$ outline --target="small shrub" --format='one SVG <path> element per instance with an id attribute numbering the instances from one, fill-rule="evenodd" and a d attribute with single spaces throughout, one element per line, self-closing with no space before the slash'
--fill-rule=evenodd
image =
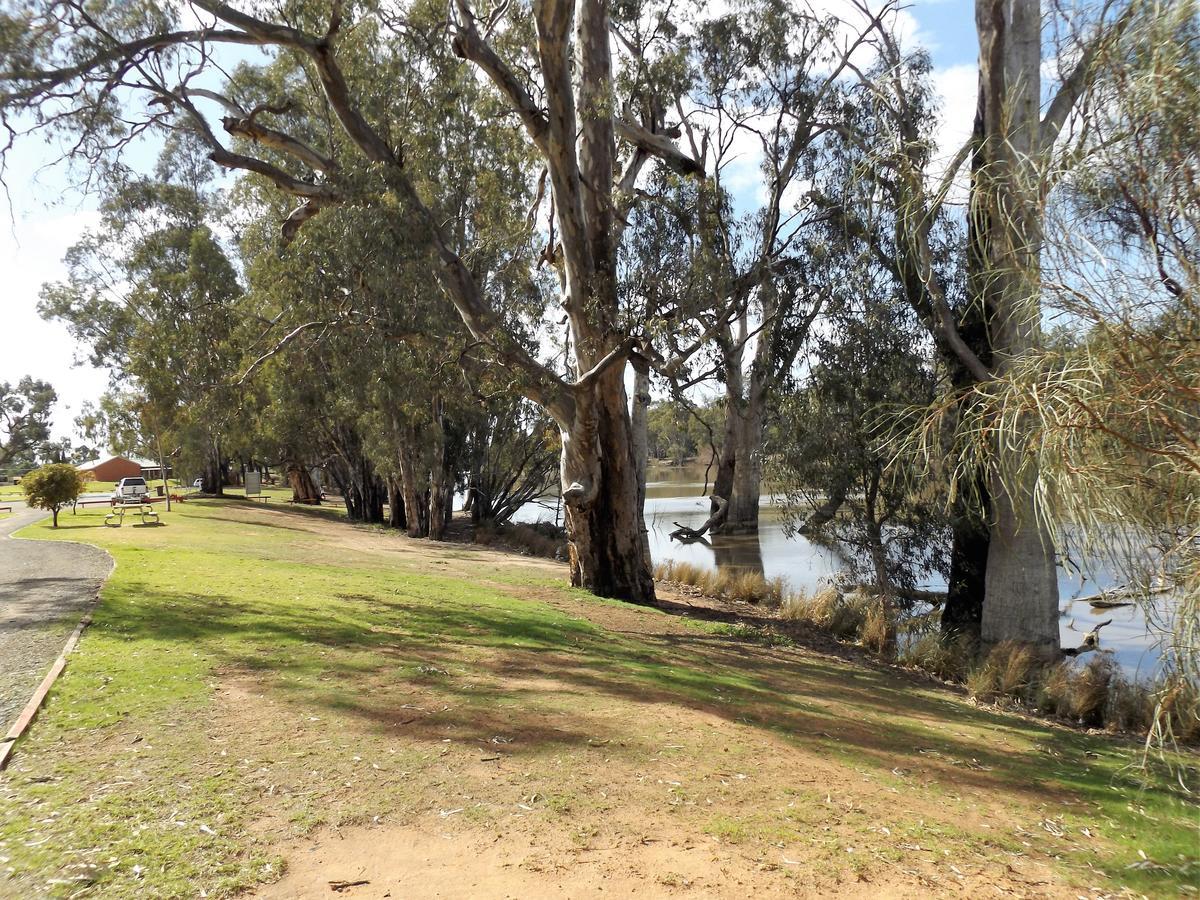
<path id="1" fill-rule="evenodd" d="M 57 529 L 59 512 L 64 507 L 74 503 L 87 486 L 87 479 L 76 467 L 68 464 L 50 464 L 41 467 L 25 475 L 21 483 L 29 506 L 50 511 L 52 515 L 53 527 Z"/>

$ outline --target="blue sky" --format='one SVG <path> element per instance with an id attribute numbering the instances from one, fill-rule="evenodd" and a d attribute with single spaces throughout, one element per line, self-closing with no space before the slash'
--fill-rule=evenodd
<path id="1" fill-rule="evenodd" d="M 0 223 L 0 272 L 5 273 L 0 288 L 0 381 L 14 382 L 26 374 L 52 382 L 61 397 L 53 428 L 57 437 L 72 436 L 72 421 L 84 401 L 97 399 L 106 387 L 108 373 L 75 363 L 81 354 L 62 325 L 42 321 L 35 310 L 41 284 L 63 277 L 62 257 L 83 231 L 96 223 L 95 202 L 71 186 L 79 178 L 60 166 L 45 168 L 60 152 L 36 137 L 19 144 L 9 158 L 6 179 L 11 200 L 9 221 Z M 950 156 L 969 133 L 973 112 L 977 47 L 972 4 L 969 0 L 919 0 L 905 11 L 915 21 L 918 38 L 931 52 L 937 72 L 935 81 L 944 98 L 943 153 Z"/>

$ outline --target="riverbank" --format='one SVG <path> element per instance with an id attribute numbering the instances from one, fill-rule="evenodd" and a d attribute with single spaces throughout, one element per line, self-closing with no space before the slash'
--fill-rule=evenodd
<path id="1" fill-rule="evenodd" d="M 655 564 L 681 563 L 714 571 L 758 573 L 770 581 L 783 581 L 787 589 L 812 595 L 820 592 L 848 564 L 836 547 L 787 533 L 780 510 L 766 493 L 762 499 L 760 528 L 757 534 L 708 535 L 704 540 L 686 543 L 670 540 L 677 523 L 696 528 L 709 516 L 705 467 L 694 463 L 680 467 L 652 465 L 648 473 L 646 519 L 651 555 Z M 1101 622 L 1112 620 L 1103 632 L 1103 646 L 1128 680 L 1152 680 L 1157 673 L 1163 648 L 1162 623 L 1172 621 L 1169 609 L 1148 609 L 1141 604 L 1112 609 L 1093 609 L 1086 598 L 1114 586 L 1123 580 L 1111 568 L 1100 565 L 1081 572 L 1076 566 L 1059 568 L 1060 638 L 1063 647 L 1074 647 Z M 544 506 L 531 505 L 520 510 L 519 519 L 527 522 L 556 519 L 556 498 L 550 497 Z M 936 576 L 919 587 L 937 591 L 945 589 L 945 582 Z"/>
<path id="2" fill-rule="evenodd" d="M 230 896 L 250 889 L 274 897 L 330 896 L 330 882 L 346 883 L 339 896 L 429 896 L 458 884 L 461 896 L 604 896 L 616 894 L 939 896 L 1001 892 L 1069 897 L 1127 889 L 1156 896 L 1178 892 L 1197 876 L 1195 809 L 1162 772 L 1138 773 L 1133 746 L 977 708 L 929 682 L 804 646 L 762 646 L 724 625 L 689 615 L 687 598 L 664 592 L 664 609 L 650 611 L 565 589 L 565 566 L 459 545 L 437 545 L 296 511 L 233 502 L 191 501 L 164 516 L 165 527 L 103 529 L 98 510 L 63 517 L 72 529 L 27 528 L 39 538 L 88 539 L 109 550 L 119 563 L 77 653 L 0 785 L 0 850 L 11 870 L 0 890 L 14 896 Z M 1195 766 L 1191 755 L 1170 758 L 1173 766 Z"/>

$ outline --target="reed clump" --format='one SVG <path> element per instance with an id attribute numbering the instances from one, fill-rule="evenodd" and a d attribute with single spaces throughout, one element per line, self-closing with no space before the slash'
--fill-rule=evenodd
<path id="1" fill-rule="evenodd" d="M 780 605 L 786 593 L 786 584 L 782 578 L 767 578 L 761 573 L 743 570 L 715 570 L 685 562 L 669 560 L 655 565 L 654 576 L 657 581 L 693 587 L 703 594 L 725 600 L 765 605 L 774 609 Z"/>
<path id="2" fill-rule="evenodd" d="M 1200 744 L 1200 691 L 1182 676 L 1168 675 L 1153 683 L 1129 680 L 1111 657 L 1099 652 L 1080 665 L 1065 661 L 1047 666 L 1027 648 L 1008 642 L 1000 644 L 968 670 L 964 681 L 970 696 L 985 702 L 1020 705 L 1032 711 L 1055 716 L 1087 728 L 1144 735 L 1156 730 L 1181 744 Z"/>
<path id="3" fill-rule="evenodd" d="M 905 613 L 879 594 L 864 588 L 844 591 L 831 584 L 811 593 L 802 590 L 790 591 L 781 579 L 766 579 L 759 573 L 715 570 L 679 561 L 665 561 L 655 566 L 655 580 L 689 586 L 708 596 L 774 607 L 782 621 L 801 623 L 827 633 L 841 641 L 854 642 L 872 654 L 927 673 L 945 681 L 964 684 L 969 695 L 982 702 L 1021 707 L 1033 712 L 1055 716 L 1084 727 L 1144 735 L 1154 733 L 1181 744 L 1200 745 L 1200 692 L 1194 684 L 1179 676 L 1168 676 L 1152 684 L 1127 679 L 1111 657 L 1101 652 L 1086 660 L 1065 661 L 1050 664 L 1027 645 L 1004 641 L 980 656 L 977 640 L 968 634 L 943 634 L 937 609 Z"/>
<path id="4" fill-rule="evenodd" d="M 921 670 L 942 680 L 959 683 L 964 681 L 976 654 L 976 642 L 971 636 L 964 634 L 951 635 L 943 634 L 935 621 L 931 630 L 926 630 L 906 643 L 899 653 L 897 661 L 904 666 Z"/>
<path id="5" fill-rule="evenodd" d="M 967 672 L 966 685 L 970 695 L 984 702 L 999 702 L 1013 700 L 1026 703 L 1034 688 L 1034 678 L 1040 667 L 1040 661 L 1029 646 L 1011 641 L 1006 641 L 998 644 L 975 666 Z"/>
<path id="6" fill-rule="evenodd" d="M 567 555 L 565 531 L 548 523 L 526 524 L 498 524 L 484 523 L 474 529 L 473 538 L 474 542 L 485 546 L 496 546 L 523 554 L 550 559 L 565 560 Z"/>
<path id="7" fill-rule="evenodd" d="M 826 586 L 811 596 L 800 591 L 790 595 L 781 606 L 780 615 L 787 620 L 801 622 L 830 633 L 843 640 L 858 640 L 863 626 L 866 622 L 871 602 L 866 596 L 859 593 L 844 593 L 832 586 Z"/>

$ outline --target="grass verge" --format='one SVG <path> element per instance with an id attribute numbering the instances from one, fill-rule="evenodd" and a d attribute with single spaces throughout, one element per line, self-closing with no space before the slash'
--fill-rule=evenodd
<path id="1" fill-rule="evenodd" d="M 1161 771 L 1134 772 L 1128 746 L 968 706 L 945 692 L 742 633 L 737 626 L 692 622 L 558 588 L 546 570 L 526 570 L 477 549 L 412 542 L 312 516 L 232 502 L 197 501 L 179 505 L 160 528 L 103 529 L 99 511 L 64 516 L 62 529 L 33 525 L 22 536 L 93 541 L 118 560 L 91 627 L 0 787 L 0 848 L 12 896 L 222 897 L 277 878 L 287 841 L 316 827 L 427 820 L 543 834 L 572 832 L 582 844 L 618 829 L 628 837 L 655 831 L 738 844 L 728 864 L 753 856 L 746 878 L 799 878 L 833 893 L 839 884 L 894 879 L 957 879 L 950 867 L 977 868 L 1002 880 L 1007 866 L 1032 859 L 1060 884 L 1163 895 L 1184 891 L 1197 878 L 1195 805 Z M 803 868 L 781 871 L 780 854 Z M 1194 765 L 1194 757 L 1176 757 L 1171 767 Z"/>

